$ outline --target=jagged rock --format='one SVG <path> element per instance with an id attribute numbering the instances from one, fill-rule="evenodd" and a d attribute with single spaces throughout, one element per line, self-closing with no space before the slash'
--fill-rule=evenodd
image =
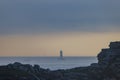
<path id="1" fill-rule="evenodd" d="M 18 62 L 14 62 L 16 63 L 6 65 L 10 68 L 17 69 L 29 72 L 34 72 L 34 70 L 32 66 L 33 65 L 27 64 L 22 64 Z"/>
<path id="2" fill-rule="evenodd" d="M 120 41 L 115 41 L 117 42 L 111 42 L 109 46 L 111 50 L 112 49 L 120 49 Z"/>
<path id="3" fill-rule="evenodd" d="M 103 73 L 106 75 L 103 77 L 107 78 L 104 80 L 107 80 L 111 78 L 113 80 L 120 80 L 120 42 L 111 42 L 109 46 L 111 48 L 106 49 L 102 49 L 102 50 L 98 55 L 98 65 L 99 63 L 100 67 L 103 67 Z"/>
<path id="4" fill-rule="evenodd" d="M 98 64 L 105 66 L 107 66 L 109 63 L 114 61 L 115 63 L 115 59 L 119 60 L 120 62 L 120 42 L 111 42 L 110 44 L 110 48 L 105 49 L 101 49 L 103 50 L 98 54 Z M 116 45 L 116 46 L 115 47 L 115 45 Z M 117 60 L 117 62 L 118 62 L 118 61 Z"/>

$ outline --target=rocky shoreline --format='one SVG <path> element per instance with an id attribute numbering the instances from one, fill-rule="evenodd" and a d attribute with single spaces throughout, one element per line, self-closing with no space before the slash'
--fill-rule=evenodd
<path id="1" fill-rule="evenodd" d="M 109 46 L 109 48 L 103 49 L 101 51 L 98 55 L 97 57 L 98 59 L 98 63 L 92 63 L 90 66 L 86 67 L 79 67 L 71 69 L 62 70 L 58 70 L 52 71 L 48 69 L 44 69 L 39 66 L 40 65 L 35 65 L 33 66 L 29 64 L 22 64 L 18 62 L 12 63 L 14 64 L 9 64 L 4 66 L 0 66 L 0 80 L 120 80 L 120 41 L 115 41 L 117 42 L 111 42 Z"/>

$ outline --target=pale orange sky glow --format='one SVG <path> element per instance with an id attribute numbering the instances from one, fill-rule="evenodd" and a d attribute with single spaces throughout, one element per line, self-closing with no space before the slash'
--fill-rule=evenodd
<path id="1" fill-rule="evenodd" d="M 101 48 L 107 48 L 109 43 L 109 42 L 114 41 L 119 41 L 120 39 L 120 32 L 116 32 L 92 33 L 89 32 L 85 33 L 79 32 L 75 32 L 73 33 L 68 33 L 56 34 L 36 35 L 18 35 L 0 36 L 0 56 L 59 56 L 59 50 L 62 49 L 64 53 L 64 56 L 95 56 L 100 52 Z"/>

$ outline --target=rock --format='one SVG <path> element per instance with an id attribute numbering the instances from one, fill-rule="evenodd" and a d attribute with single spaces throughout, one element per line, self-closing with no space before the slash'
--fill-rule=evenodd
<path id="1" fill-rule="evenodd" d="M 98 54 L 98 64 L 103 65 L 101 66 L 105 66 L 109 64 L 109 63 L 114 61 L 115 63 L 115 59 L 120 60 L 120 42 L 111 42 L 110 44 L 110 48 L 105 49 L 101 49 L 103 50 Z M 116 45 L 116 46 L 115 47 L 115 45 Z M 117 60 L 117 62 L 118 62 L 118 61 Z"/>
<path id="2" fill-rule="evenodd" d="M 111 50 L 112 49 L 120 49 L 120 41 L 115 41 L 117 42 L 111 42 L 109 46 Z"/>
<path id="3" fill-rule="evenodd" d="M 33 66 L 34 70 L 40 71 L 40 66 L 36 64 L 35 66 L 34 64 L 34 68 Z"/>
<path id="4" fill-rule="evenodd" d="M 34 71 L 39 73 L 40 72 L 49 72 L 51 70 L 47 69 L 40 68 L 40 66 L 36 64 L 33 66 Z"/>
<path id="5" fill-rule="evenodd" d="M 104 80 L 108 80 L 109 79 L 110 80 L 110 78 L 114 78 L 111 80 L 120 80 L 120 42 L 111 42 L 109 46 L 111 48 L 106 49 L 102 49 L 102 50 L 98 55 L 98 65 L 99 63 L 100 67 L 103 67 L 103 74 L 105 74 L 105 77 L 109 78 Z"/>
<path id="6" fill-rule="evenodd" d="M 99 67 L 98 63 L 93 63 L 89 66 L 91 67 L 95 67 L 95 68 Z"/>

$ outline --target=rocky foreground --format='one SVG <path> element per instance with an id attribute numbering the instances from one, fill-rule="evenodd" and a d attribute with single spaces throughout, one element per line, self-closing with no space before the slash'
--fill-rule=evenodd
<path id="1" fill-rule="evenodd" d="M 98 57 L 98 63 L 94 63 L 87 67 L 80 67 L 71 69 L 63 70 L 58 70 L 52 71 L 48 69 L 41 69 L 39 65 L 35 65 L 33 66 L 29 64 L 22 64 L 18 62 L 16 62 L 13 64 L 9 64 L 5 66 L 0 66 L 0 80 L 120 80 L 120 42 L 111 42 L 109 46 L 111 48 L 102 49 L 100 53 L 99 53 L 97 57 Z"/>

